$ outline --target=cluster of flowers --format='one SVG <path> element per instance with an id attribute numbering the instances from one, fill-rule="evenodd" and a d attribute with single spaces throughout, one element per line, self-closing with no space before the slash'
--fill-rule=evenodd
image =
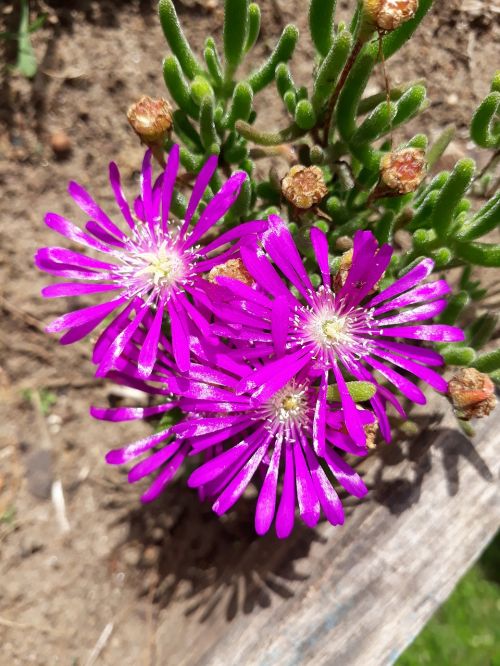
<path id="1" fill-rule="evenodd" d="M 110 164 L 110 183 L 126 226 L 117 226 L 80 185 L 71 182 L 68 193 L 90 219 L 83 230 L 59 215 L 47 213 L 46 224 L 73 242 L 84 245 L 91 252 L 84 254 L 59 247 L 40 248 L 35 259 L 38 268 L 69 281 L 48 286 L 42 291 L 45 297 L 65 297 L 98 293 L 111 295 L 107 301 L 64 314 L 49 325 L 49 332 L 65 331 L 60 340 L 64 345 L 83 338 L 107 320 L 92 352 L 98 375 L 151 394 L 150 407 L 92 408 L 93 417 L 114 421 L 151 418 L 179 408 L 183 416 L 173 425 L 106 455 L 109 464 L 135 463 L 128 474 L 130 483 L 153 474 L 152 483 L 141 499 L 146 502 L 157 497 L 188 456 L 198 455 L 202 463 L 189 475 L 188 486 L 198 489 L 202 499 L 210 499 L 219 516 L 232 507 L 253 479 L 258 488 L 254 526 L 260 535 L 268 531 L 274 519 L 277 537 L 287 537 L 293 528 L 296 504 L 303 522 L 314 527 L 322 512 L 333 526 L 344 522 L 342 506 L 335 485 L 360 498 L 368 491 L 360 476 L 346 462 L 345 453 L 360 457 L 367 454 L 367 432 L 377 424 L 385 440 L 391 440 L 386 408 L 389 403 L 404 417 L 404 410 L 390 386 L 414 403 L 425 403 L 424 393 L 407 375 L 411 375 L 444 392 L 448 384 L 433 368 L 442 365 L 442 357 L 419 341 L 462 341 L 462 331 L 446 325 L 421 324 L 442 312 L 449 288 L 444 280 L 425 282 L 434 266 L 428 258 L 381 291 L 377 287 L 392 258 L 391 246 L 378 245 L 371 231 L 358 231 L 354 237 L 351 266 L 332 277 L 325 233 L 313 227 L 309 237 L 323 284 L 315 288 L 285 222 L 278 217 L 246 222 L 217 235 L 217 226 L 236 199 L 246 175 L 235 172 L 196 217 L 197 209 L 217 166 L 216 157 L 208 160 L 197 178 L 183 221 L 170 220 L 170 207 L 179 164 L 179 148 L 172 147 L 164 172 L 153 181 L 150 150 L 144 156 L 140 192 L 132 208 L 124 197 L 117 165 Z M 376 390 L 366 409 L 359 408 L 348 391 L 348 380 L 371 381 Z M 331 400 L 330 384 L 336 384 L 337 402 Z"/>

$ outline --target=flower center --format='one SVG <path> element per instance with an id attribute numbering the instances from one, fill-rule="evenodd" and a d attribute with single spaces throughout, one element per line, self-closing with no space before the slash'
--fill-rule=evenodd
<path id="1" fill-rule="evenodd" d="M 336 317 L 332 319 L 328 319 L 324 321 L 321 326 L 323 335 L 327 344 L 335 343 L 341 341 L 343 335 L 346 328 L 347 322 L 345 317 Z"/>
<path id="2" fill-rule="evenodd" d="M 266 419 L 270 422 L 271 426 L 282 425 L 295 425 L 298 427 L 303 427 L 307 426 L 310 420 L 310 412 L 308 396 L 308 384 L 298 384 L 293 380 L 273 395 L 263 407 L 264 415 Z"/>
<path id="3" fill-rule="evenodd" d="M 144 267 L 137 272 L 137 275 L 142 275 L 149 276 L 155 287 L 170 286 L 183 278 L 185 271 L 184 264 L 181 257 L 171 248 L 167 248 L 165 242 L 160 245 L 156 252 L 144 252 L 139 255 L 145 263 Z"/>

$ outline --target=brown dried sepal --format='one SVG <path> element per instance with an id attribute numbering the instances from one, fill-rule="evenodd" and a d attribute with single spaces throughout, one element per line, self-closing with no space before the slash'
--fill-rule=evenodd
<path id="1" fill-rule="evenodd" d="M 426 174 L 427 165 L 425 157 L 425 153 L 422 149 L 412 148 L 405 148 L 387 153 L 382 158 L 380 164 L 380 174 L 381 182 L 390 190 L 396 192 L 401 195 L 413 192 L 417 189 L 423 180 Z"/>
<path id="2" fill-rule="evenodd" d="M 299 209 L 305 210 L 309 209 L 313 206 L 319 204 L 328 192 L 321 169 L 317 165 L 306 167 L 302 165 L 295 165 L 290 170 L 288 174 L 281 180 L 281 187 L 283 195 L 293 206 Z"/>
<path id="3" fill-rule="evenodd" d="M 128 109 L 127 116 L 129 122 L 136 134 L 140 137 L 144 144 L 149 146 L 161 144 L 168 135 L 173 125 L 172 108 L 169 102 L 162 98 L 158 99 L 154 99 L 147 96 L 143 96 Z"/>
<path id="4" fill-rule="evenodd" d="M 231 259 L 222 264 L 214 266 L 210 271 L 208 275 L 208 280 L 213 283 L 217 283 L 217 277 L 228 277 L 239 281 L 249 286 L 254 285 L 254 280 L 244 265 L 241 259 Z"/>
<path id="5" fill-rule="evenodd" d="M 494 385 L 489 376 L 473 368 L 466 368 L 459 371 L 450 381 L 448 385 L 448 393 L 455 411 L 457 417 L 463 420 L 468 421 L 474 418 L 482 418 L 489 415 L 496 406 L 497 402 Z"/>
<path id="6" fill-rule="evenodd" d="M 415 16 L 419 4 L 417 0 L 364 0 L 364 7 L 365 13 L 377 29 L 387 32 L 393 31 Z"/>

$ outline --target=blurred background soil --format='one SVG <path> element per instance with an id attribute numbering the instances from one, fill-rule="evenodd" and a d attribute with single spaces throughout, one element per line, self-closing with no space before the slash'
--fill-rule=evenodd
<path id="1" fill-rule="evenodd" d="M 120 165 L 128 193 L 136 192 L 143 150 L 127 125 L 126 108 L 141 95 L 164 96 L 161 63 L 167 49 L 156 14 L 156 3 L 149 0 L 41 0 L 31 3 L 31 20 L 44 11 L 49 17 L 32 38 L 39 65 L 35 79 L 25 79 L 9 67 L 15 60 L 15 42 L 1 41 L 0 126 L 0 665 L 155 664 L 154 633 L 165 606 L 189 597 L 200 622 L 220 595 L 248 576 L 248 555 L 254 544 L 250 507 L 242 505 L 236 518 L 217 521 L 207 508 L 200 511 L 192 494 L 177 484 L 154 506 L 142 509 L 138 501 L 141 488 L 127 486 L 124 472 L 106 467 L 103 454 L 109 449 L 140 437 L 151 428 L 144 424 L 111 425 L 93 421 L 88 415 L 89 405 L 137 398 L 93 379 L 88 340 L 66 348 L 43 332 L 44 325 L 68 308 L 69 302 L 42 300 L 39 291 L 48 279 L 33 268 L 32 256 L 39 246 L 58 243 L 57 236 L 42 224 L 45 211 L 54 211 L 75 220 L 84 221 L 66 193 L 67 182 L 73 178 L 86 186 L 105 209 L 116 215 L 107 180 L 107 164 L 111 158 Z M 431 107 L 404 132 L 426 132 L 432 140 L 449 122 L 457 126 L 457 135 L 439 166 L 448 168 L 463 154 L 472 154 L 482 166 L 488 158 L 471 145 L 467 128 L 472 112 L 484 95 L 500 58 L 499 9 L 492 0 L 436 0 L 434 8 L 410 44 L 387 64 L 391 84 L 426 78 Z M 237 612 L 250 612 L 255 605 L 272 603 L 273 594 L 287 595 L 287 580 L 300 576 L 301 564 L 315 535 L 296 530 L 293 549 L 285 555 L 271 538 L 258 548 L 263 562 L 273 553 L 272 571 L 255 569 L 259 584 L 248 580 L 245 604 L 228 603 L 228 619 Z M 292 66 L 297 81 L 307 85 L 311 75 L 310 49 L 306 21 L 306 3 L 295 0 L 262 1 L 263 29 L 251 62 L 256 65 L 270 51 L 283 23 L 298 22 L 302 35 Z M 221 40 L 222 0 L 177 2 L 183 26 L 198 52 L 210 31 Z M 284 126 L 283 111 L 272 88 L 257 98 L 267 117 L 256 122 L 268 128 Z M 0 7 L 0 30 L 14 30 L 19 20 L 17 3 L 3 1 Z M 368 93 L 383 89 L 383 74 L 379 70 Z M 341 16 L 349 16 L 355 0 L 339 2 Z M 74 299 L 71 308 L 85 304 L 84 299 Z"/>

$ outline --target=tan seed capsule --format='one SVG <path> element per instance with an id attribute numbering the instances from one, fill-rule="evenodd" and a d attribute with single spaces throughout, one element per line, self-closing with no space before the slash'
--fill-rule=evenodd
<path id="1" fill-rule="evenodd" d="M 466 368 L 459 371 L 450 381 L 448 385 L 448 393 L 454 408 L 457 416 L 462 419 L 467 421 L 473 418 L 481 418 L 489 415 L 493 410 L 497 403 L 496 397 L 494 391 L 494 385 L 489 376 L 473 368 Z"/>
<path id="2" fill-rule="evenodd" d="M 241 259 L 231 259 L 226 262 L 213 267 L 208 274 L 208 280 L 213 283 L 217 282 L 216 278 L 221 276 L 231 278 L 239 281 L 249 286 L 254 285 L 254 280 L 244 265 Z"/>
<path id="3" fill-rule="evenodd" d="M 418 0 L 364 0 L 364 7 L 365 13 L 377 29 L 384 31 L 393 31 L 409 20 L 413 18 L 418 8 Z"/>
<path id="4" fill-rule="evenodd" d="M 402 149 L 387 153 L 382 157 L 380 165 L 380 175 L 382 183 L 388 188 L 401 195 L 413 192 L 418 188 L 425 176 L 427 167 L 424 150 L 415 148 L 402 148 Z"/>
<path id="5" fill-rule="evenodd" d="M 317 166 L 306 167 L 302 165 L 294 165 L 281 182 L 282 193 L 287 200 L 295 207 L 303 210 L 307 210 L 321 202 L 328 192 L 321 169 Z"/>
<path id="6" fill-rule="evenodd" d="M 153 99 L 147 96 L 143 96 L 127 110 L 127 117 L 130 124 L 143 143 L 149 146 L 161 144 L 167 136 L 172 127 L 173 122 L 172 115 L 172 108 L 168 101 L 164 99 Z"/>

